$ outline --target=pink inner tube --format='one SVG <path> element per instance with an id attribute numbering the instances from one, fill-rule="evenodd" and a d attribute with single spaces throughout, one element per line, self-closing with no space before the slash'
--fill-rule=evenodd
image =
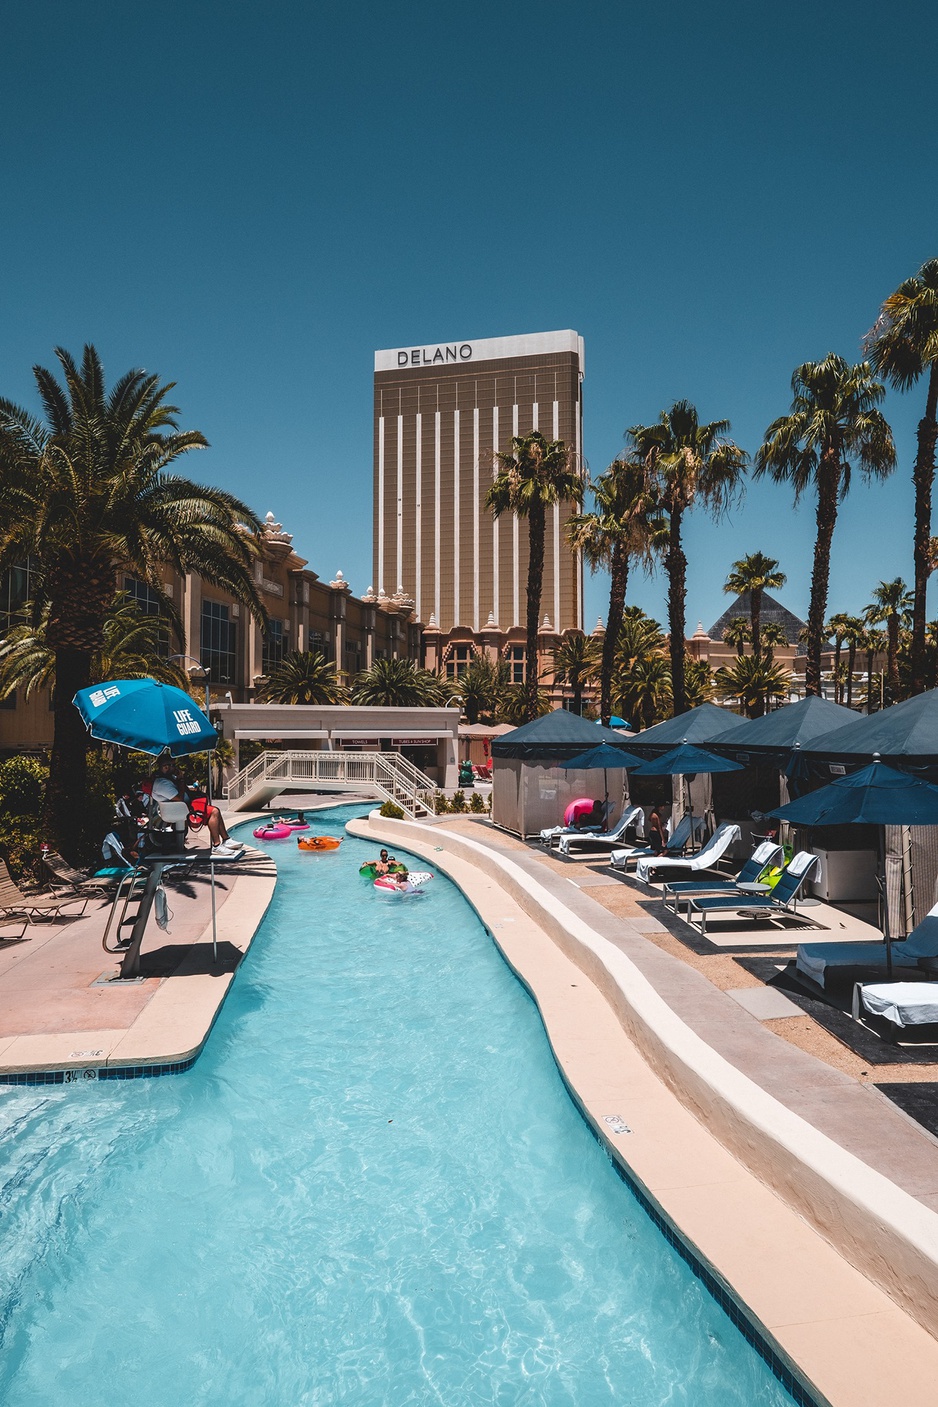
<path id="1" fill-rule="evenodd" d="M 564 813 L 564 822 L 566 826 L 573 826 L 579 816 L 590 813 L 594 805 L 594 800 L 590 798 L 577 798 L 569 803 Z"/>
<path id="2" fill-rule="evenodd" d="M 297 831 L 307 830 L 311 827 L 308 822 L 284 822 L 281 824 L 285 825 L 290 832 Z"/>
<path id="3" fill-rule="evenodd" d="M 273 824 L 256 828 L 253 832 L 254 838 L 265 839 L 282 839 L 290 836 L 291 831 L 288 826 L 280 824 Z"/>

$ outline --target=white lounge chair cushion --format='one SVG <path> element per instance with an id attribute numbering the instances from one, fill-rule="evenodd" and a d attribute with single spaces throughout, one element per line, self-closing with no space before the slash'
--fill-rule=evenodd
<path id="1" fill-rule="evenodd" d="M 572 844 L 578 840 L 587 842 L 594 848 L 616 845 L 620 842 L 626 830 L 632 825 L 637 824 L 644 814 L 641 807 L 634 807 L 622 816 L 614 829 L 606 834 L 566 828 L 560 836 L 558 843 L 558 852 L 567 856 Z"/>
<path id="2" fill-rule="evenodd" d="M 871 1013 L 882 1016 L 900 1028 L 915 1025 L 938 1023 L 938 984 L 914 982 L 889 982 L 860 986 L 860 993 L 863 1006 Z"/>

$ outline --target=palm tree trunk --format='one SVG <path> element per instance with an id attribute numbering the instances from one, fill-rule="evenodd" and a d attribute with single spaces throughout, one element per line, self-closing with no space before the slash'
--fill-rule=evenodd
<path id="1" fill-rule="evenodd" d="M 842 649 L 842 638 L 839 633 L 835 633 L 834 641 L 835 645 L 834 660 L 834 670 L 835 702 L 839 703 L 842 702 L 842 689 L 840 681 L 839 669 Z"/>
<path id="2" fill-rule="evenodd" d="M 529 537 L 529 561 L 527 583 L 526 618 L 526 646 L 525 675 L 526 721 L 532 721 L 538 717 L 538 675 L 537 642 L 539 632 L 544 560 L 545 530 L 545 511 L 543 503 L 536 500 L 531 506 L 528 517 Z"/>
<path id="3" fill-rule="evenodd" d="M 751 638 L 753 655 L 757 657 L 761 656 L 761 625 L 762 591 L 757 589 L 750 589 L 750 616 Z"/>
<path id="4" fill-rule="evenodd" d="M 887 638 L 888 650 L 887 671 L 892 703 L 898 702 L 899 694 L 898 644 L 899 640 L 899 619 L 897 614 L 893 613 L 887 617 Z"/>
<path id="5" fill-rule="evenodd" d="M 875 650 L 867 650 L 867 714 L 870 715 L 873 711 L 873 667 Z"/>
<path id="6" fill-rule="evenodd" d="M 915 491 L 914 560 L 914 593 L 911 650 L 911 692 L 913 696 L 925 690 L 925 641 L 927 585 L 930 571 L 931 503 L 935 466 L 935 453 L 938 436 L 938 366 L 937 361 L 930 369 L 925 413 L 918 426 L 917 437 L 917 451 L 913 477 Z"/>
<path id="7" fill-rule="evenodd" d="M 853 674 L 855 666 L 856 648 L 856 644 L 855 640 L 851 640 L 848 645 L 848 675 L 846 689 L 846 703 L 849 708 L 852 704 L 853 680 Z"/>
<path id="8" fill-rule="evenodd" d="M 60 646 L 55 652 L 56 675 L 53 699 L 54 709 L 53 740 L 50 757 L 50 771 L 45 800 L 44 819 L 56 848 L 69 858 L 81 858 L 82 823 L 87 787 L 87 733 L 78 711 L 71 702 L 75 693 L 92 682 L 90 675 L 91 656 L 87 651 Z"/>
<path id="9" fill-rule="evenodd" d="M 684 655 L 685 647 L 686 573 L 687 562 L 681 543 L 682 510 L 671 508 L 669 516 L 669 542 L 664 564 L 669 579 L 668 596 L 668 612 L 670 639 L 669 647 L 672 682 L 673 713 L 675 717 L 686 711 Z"/>
<path id="10" fill-rule="evenodd" d="M 609 727 L 612 713 L 611 693 L 617 646 L 622 624 L 629 572 L 629 556 L 622 543 L 616 540 L 612 550 L 610 593 L 600 672 L 600 709 L 602 726 Z"/>
<path id="11" fill-rule="evenodd" d="M 841 468 L 839 451 L 836 445 L 827 444 L 822 452 L 818 469 L 818 500 L 816 514 L 817 531 L 812 576 L 808 623 L 806 673 L 805 683 L 806 695 L 821 695 L 821 656 L 829 585 L 831 544 L 837 516 Z"/>

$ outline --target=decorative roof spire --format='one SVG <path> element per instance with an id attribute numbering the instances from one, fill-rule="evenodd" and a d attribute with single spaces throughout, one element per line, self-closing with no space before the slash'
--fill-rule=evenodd
<path id="1" fill-rule="evenodd" d="M 330 587 L 334 590 L 346 592 L 350 592 L 351 588 L 342 571 L 338 569 L 335 579 L 330 582 Z"/>
<path id="2" fill-rule="evenodd" d="M 293 534 L 284 532 L 281 523 L 276 521 L 272 512 L 268 512 L 265 516 L 264 524 L 262 526 L 262 536 L 267 543 L 277 543 L 289 546 L 293 540 Z"/>

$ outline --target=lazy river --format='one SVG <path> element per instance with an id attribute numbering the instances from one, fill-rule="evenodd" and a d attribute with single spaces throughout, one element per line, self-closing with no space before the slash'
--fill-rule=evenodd
<path id="1" fill-rule="evenodd" d="M 624 1403 L 636 1407 L 781 1407 L 792 1399 L 643 1210 L 579 1115 L 556 1070 L 536 1009 L 460 892 L 439 874 L 421 898 L 382 900 L 356 872 L 376 848 L 348 838 L 337 852 L 301 853 L 293 841 L 269 844 L 280 874 L 271 907 L 200 1060 L 183 1076 L 12 1090 L 0 1100 L 0 1205 L 4 1252 L 0 1266 L 0 1401 L 10 1407 L 401 1407 L 597 1407 Z M 317 812 L 315 830 L 340 835 L 350 809 Z"/>

